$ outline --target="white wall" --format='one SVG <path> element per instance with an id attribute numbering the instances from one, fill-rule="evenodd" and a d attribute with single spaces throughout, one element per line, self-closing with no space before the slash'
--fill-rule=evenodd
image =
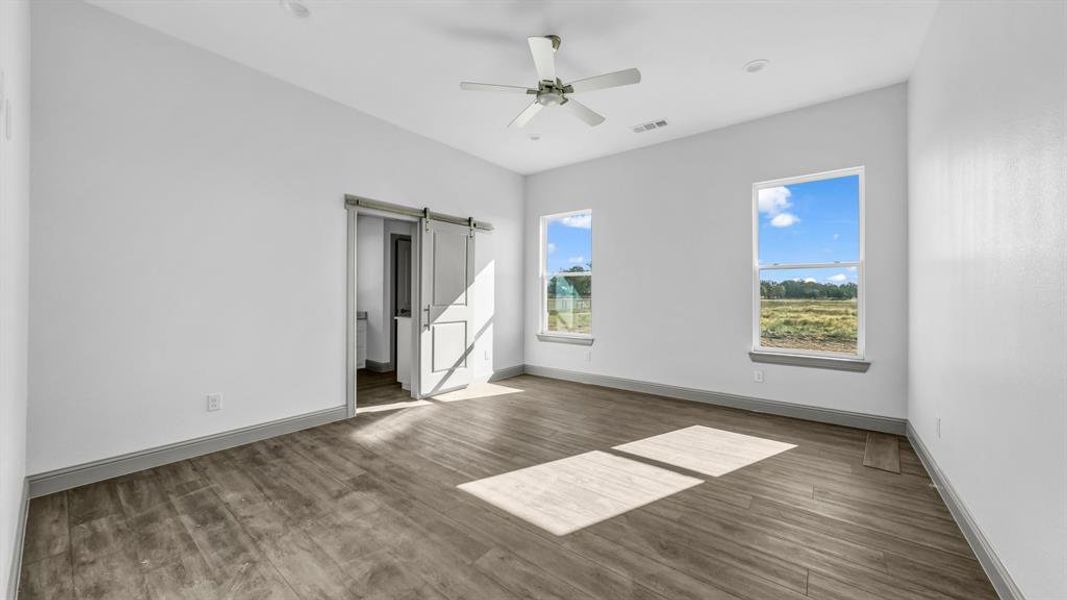
<path id="1" fill-rule="evenodd" d="M 478 316 L 494 324 L 480 340 L 479 359 L 490 348 L 493 361 L 474 364 L 479 374 L 522 363 L 521 177 L 512 173 L 82 3 L 39 2 L 33 8 L 34 119 L 29 443 L 29 472 L 34 473 L 345 404 L 345 274 L 346 218 L 341 196 L 346 192 L 491 221 L 498 231 L 478 237 Z M 204 392 L 225 393 L 222 412 L 205 413 Z"/>
<path id="2" fill-rule="evenodd" d="M 905 417 L 906 241 L 905 86 L 897 86 L 528 177 L 526 185 L 526 363 L 898 418 Z M 752 345 L 752 183 L 858 165 L 866 165 L 867 253 L 867 354 L 872 364 L 865 374 L 751 363 L 747 353 Z M 589 363 L 584 361 L 586 347 L 538 341 L 538 216 L 582 208 L 593 208 L 593 252 L 596 265 L 593 289 L 593 344 Z M 753 383 L 753 369 L 765 370 L 766 383 Z"/>
<path id="3" fill-rule="evenodd" d="M 3 97 L 10 102 L 11 138 L 6 138 L 4 127 L 0 125 L 0 594 L 9 594 L 14 581 L 9 578 L 16 548 L 26 463 L 27 352 L 27 288 L 29 212 L 30 106 L 30 9 L 27 1 L 0 1 L 0 69 L 4 74 Z"/>
<path id="4" fill-rule="evenodd" d="M 1067 17 L 1064 3 L 968 3 L 941 4 L 909 87 L 909 166 L 910 376 L 908 417 L 1026 598 L 1067 598 L 1067 410 L 1067 188 L 1065 131 L 1067 48 Z"/>
<path id="5" fill-rule="evenodd" d="M 367 312 L 366 345 L 368 361 L 387 362 L 389 354 L 389 344 L 388 331 L 385 327 L 385 315 L 387 311 L 383 305 L 385 285 L 384 260 L 385 241 L 384 230 L 385 219 L 379 216 L 361 215 L 357 217 L 357 310 Z"/>

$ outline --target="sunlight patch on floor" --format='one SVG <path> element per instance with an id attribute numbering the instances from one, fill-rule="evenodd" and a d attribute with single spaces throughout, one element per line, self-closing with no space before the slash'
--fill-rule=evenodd
<path id="1" fill-rule="evenodd" d="M 358 417 L 354 422 L 355 428 L 350 435 L 351 439 L 374 449 L 385 447 L 414 432 L 416 427 L 427 419 L 432 419 L 435 412 L 432 407 L 437 403 L 420 400 L 383 406 L 394 406 L 398 404 L 419 408 L 418 410 L 406 410 L 394 408 L 391 412 L 387 412 L 360 420 Z"/>
<path id="2" fill-rule="evenodd" d="M 491 383 L 485 383 L 471 385 L 466 388 L 457 390 L 434 396 L 432 399 L 443 402 L 451 402 L 483 398 L 506 395 L 524 392 L 520 389 Z"/>
<path id="3" fill-rule="evenodd" d="M 720 476 L 794 448 L 797 445 L 701 426 L 694 426 L 613 447 L 613 449 L 716 477 Z"/>
<path id="4" fill-rule="evenodd" d="M 463 484 L 457 487 L 509 513 L 556 535 L 565 535 L 700 484 L 702 480 L 643 463 L 599 451 L 582 454 Z"/>
<path id="5" fill-rule="evenodd" d="M 412 401 L 405 401 L 379 405 L 373 405 L 365 407 L 359 407 L 357 404 L 356 415 L 361 414 L 383 412 L 423 406 L 430 406 L 434 403 L 424 400 L 414 400 Z"/>

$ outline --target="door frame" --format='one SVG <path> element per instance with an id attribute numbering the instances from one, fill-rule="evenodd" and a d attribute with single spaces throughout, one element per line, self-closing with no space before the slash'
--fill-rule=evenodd
<path id="1" fill-rule="evenodd" d="M 441 213 L 432 212 L 429 208 L 420 209 L 345 193 L 344 200 L 347 216 L 346 279 L 346 401 L 347 415 L 350 419 L 356 415 L 357 397 L 356 349 L 357 339 L 356 303 L 358 278 L 357 267 L 357 219 L 359 214 L 379 216 L 385 218 L 415 222 L 419 232 L 428 219 L 458 224 L 466 224 L 480 231 L 493 231 L 494 227 L 488 222 Z M 414 398 L 421 398 L 421 323 L 412 323 L 412 347 L 414 355 L 412 362 L 411 387 Z M 422 265 L 421 235 L 412 235 L 412 254 L 418 257 L 414 262 L 412 292 L 412 307 L 422 307 L 421 297 Z M 412 320 L 417 311 L 413 310 Z"/>
<path id="2" fill-rule="evenodd" d="M 376 216 L 388 219 L 411 222 L 417 227 L 422 227 L 422 220 L 407 215 L 347 205 L 347 240 L 346 257 L 347 267 L 346 304 L 346 406 L 348 419 L 356 416 L 358 397 L 356 360 L 357 334 L 356 302 L 358 285 L 358 261 L 357 224 L 359 215 Z M 411 386 L 413 397 L 418 398 L 417 392 L 419 381 L 419 352 L 421 352 L 418 330 L 413 323 L 412 328 L 412 337 Z M 419 286 L 414 283 L 420 281 L 422 268 L 421 259 L 413 259 L 412 275 L 413 279 L 411 294 L 412 305 L 417 307 L 421 303 Z M 413 258 L 416 251 L 420 248 L 418 236 L 411 236 Z M 395 325 L 389 329 L 394 353 L 396 344 Z"/>

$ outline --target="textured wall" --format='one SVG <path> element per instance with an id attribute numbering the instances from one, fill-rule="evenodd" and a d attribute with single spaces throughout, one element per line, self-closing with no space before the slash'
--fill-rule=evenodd
<path id="1" fill-rule="evenodd" d="M 941 5 L 909 87 L 909 289 L 909 418 L 1027 599 L 1067 598 L 1067 409 L 1067 148 L 1065 144 L 1067 4 L 1059 2 L 946 2 Z"/>

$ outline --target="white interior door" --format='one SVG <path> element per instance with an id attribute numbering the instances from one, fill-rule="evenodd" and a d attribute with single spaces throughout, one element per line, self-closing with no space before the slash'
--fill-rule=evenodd
<path id="1" fill-rule="evenodd" d="M 472 229 L 466 226 L 425 219 L 421 225 L 421 281 L 419 297 L 422 305 L 420 313 L 420 345 L 419 387 L 421 396 L 428 396 L 467 386 L 471 380 L 470 357 L 474 342 L 472 299 L 471 288 L 474 276 L 474 259 L 475 237 Z"/>

